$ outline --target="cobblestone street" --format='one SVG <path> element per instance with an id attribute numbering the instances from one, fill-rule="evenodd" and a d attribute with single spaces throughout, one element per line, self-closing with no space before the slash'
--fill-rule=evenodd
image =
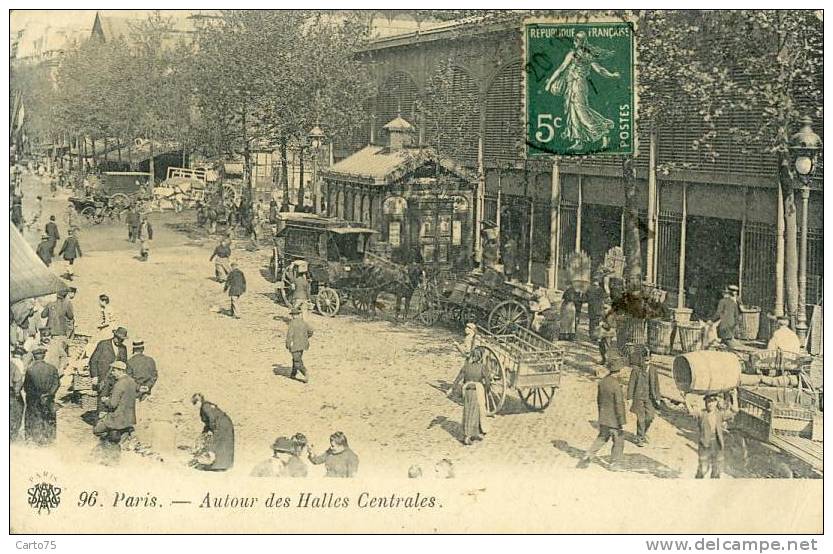
<path id="1" fill-rule="evenodd" d="M 459 475 L 474 475 L 495 465 L 539 470 L 573 471 L 581 453 L 595 437 L 597 350 L 590 342 L 564 343 L 567 353 L 561 385 L 551 407 L 540 413 L 528 412 L 513 391 L 508 391 L 504 410 L 492 420 L 486 440 L 466 448 L 460 443 L 461 406 L 444 395 L 462 361 L 450 341 L 462 339 L 458 332 L 439 326 L 434 328 L 360 316 L 347 308 L 334 318 L 310 315 L 315 334 L 305 360 L 312 377 L 308 386 L 288 378 L 291 360 L 283 345 L 289 310 L 277 301 L 274 286 L 260 274 L 268 263 L 269 248 L 247 251 L 243 241 L 236 242 L 233 257 L 247 276 L 248 291 L 242 298 L 242 319 L 235 320 L 218 312 L 228 302 L 208 260 L 215 243 L 213 239 L 192 240 L 182 229 L 195 217 L 187 212 L 176 217 L 169 213 L 151 215 L 155 233 L 149 262 L 140 262 L 123 226 L 114 224 L 83 228 L 80 235 L 84 256 L 76 266 L 75 285 L 79 290 L 74 306 L 80 333 L 93 328 L 98 294 L 108 293 L 120 322 L 129 329 L 129 339 L 143 338 L 161 373 L 151 399 L 141 405 L 137 435 L 141 441 L 159 445 L 175 436 L 177 446 L 190 446 L 201 429 L 198 416 L 188 401 L 192 393 L 200 392 L 232 416 L 236 434 L 236 462 L 232 472 L 247 474 L 254 464 L 270 455 L 270 444 L 276 435 L 304 432 L 317 450 L 325 449 L 332 431 L 343 430 L 361 459 L 361 475 L 404 476 L 413 463 L 429 469 L 442 457 L 452 460 Z M 693 420 L 677 412 L 667 412 L 655 420 L 649 445 L 641 449 L 627 441 L 623 477 L 650 475 L 663 478 L 692 477 L 696 468 L 696 448 L 691 440 Z M 87 459 L 96 442 L 78 407 L 68 403 L 59 412 L 58 449 L 66 460 Z M 185 470 L 188 452 L 179 449 L 162 453 L 171 471 Z M 62 212 L 63 198 L 46 199 L 45 212 Z M 609 475 L 606 468 L 596 463 L 583 473 Z M 728 475 L 745 475 L 730 457 Z M 673 397 L 673 382 L 663 377 L 662 390 Z M 635 431 L 635 421 L 630 413 L 627 431 Z M 34 240 L 34 231 L 26 231 L 27 239 Z"/>

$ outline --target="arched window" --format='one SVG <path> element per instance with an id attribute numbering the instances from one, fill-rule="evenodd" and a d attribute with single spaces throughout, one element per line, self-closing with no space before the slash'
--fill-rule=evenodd
<path id="1" fill-rule="evenodd" d="M 362 206 L 361 221 L 365 224 L 369 226 L 371 223 L 371 205 L 370 196 L 367 194 L 365 194 L 362 201 Z"/>
<path id="2" fill-rule="evenodd" d="M 474 79 L 464 70 L 448 63 L 440 63 L 428 81 L 425 94 L 424 144 L 436 148 L 445 157 L 449 157 L 460 163 L 473 166 L 477 160 L 478 137 L 480 132 L 480 109 L 478 100 L 479 94 L 478 86 Z"/>
<path id="3" fill-rule="evenodd" d="M 376 100 L 375 113 L 375 140 L 377 144 L 385 144 L 386 137 L 383 128 L 387 123 L 396 118 L 399 113 L 407 120 L 413 124 L 416 122 L 416 102 L 418 98 L 418 87 L 411 77 L 403 72 L 397 71 L 390 74 L 379 88 L 379 94 Z"/>
<path id="4" fill-rule="evenodd" d="M 519 157 L 521 143 L 524 133 L 520 110 L 522 103 L 521 80 L 521 67 L 519 62 L 504 67 L 496 76 L 490 85 L 487 94 L 485 104 L 485 121 L 484 156 L 487 161 L 494 162 L 501 160 L 513 160 Z"/>
<path id="5" fill-rule="evenodd" d="M 356 222 L 362 222 L 362 196 L 359 192 L 355 192 L 353 199 L 353 215 L 352 220 Z"/>
<path id="6" fill-rule="evenodd" d="M 337 217 L 343 219 L 344 219 L 345 215 L 345 193 L 343 190 L 339 190 L 337 198 Z"/>

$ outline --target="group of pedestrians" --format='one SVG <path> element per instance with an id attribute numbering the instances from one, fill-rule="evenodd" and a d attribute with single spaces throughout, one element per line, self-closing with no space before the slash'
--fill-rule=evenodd
<path id="1" fill-rule="evenodd" d="M 272 457 L 256 465 L 250 474 L 254 477 L 283 477 L 302 478 L 308 476 L 309 464 L 317 465 L 324 464 L 326 477 L 351 478 L 357 475 L 359 463 L 358 457 L 350 447 L 346 435 L 338 430 L 329 437 L 329 448 L 320 454 L 314 454 L 314 447 L 308 443 L 305 434 L 297 433 L 291 437 L 281 436 L 275 439 L 272 445 Z"/>
<path id="2" fill-rule="evenodd" d="M 24 300 L 12 306 L 12 319 L 10 327 L 10 441 L 18 440 L 23 429 L 23 437 L 35 445 L 50 445 L 55 439 L 56 425 L 55 397 L 60 385 L 60 379 L 68 365 L 68 341 L 75 334 L 75 316 L 72 301 L 76 293 L 75 287 L 59 292 L 54 299 L 44 305 L 41 301 Z"/>
<path id="3" fill-rule="evenodd" d="M 246 291 L 246 279 L 244 274 L 235 261 L 231 261 L 231 252 L 232 254 L 231 241 L 229 238 L 223 238 L 215 248 L 209 258 L 209 262 L 214 262 L 214 272 L 215 280 L 223 285 L 223 292 L 227 293 L 230 303 L 228 314 L 231 318 L 240 319 L 240 298 Z"/>
<path id="4" fill-rule="evenodd" d="M 141 206 L 137 203 L 133 203 L 128 209 L 126 217 L 126 222 L 128 230 L 128 242 L 139 244 L 139 261 L 148 261 L 150 252 L 150 243 L 153 239 L 153 227 L 146 214 L 142 212 Z"/>

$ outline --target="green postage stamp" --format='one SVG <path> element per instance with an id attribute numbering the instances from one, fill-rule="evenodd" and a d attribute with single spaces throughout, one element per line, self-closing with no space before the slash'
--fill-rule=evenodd
<path id="1" fill-rule="evenodd" d="M 636 152 L 634 123 L 636 106 L 634 48 L 634 30 L 631 22 L 562 23 L 526 22 L 524 30 L 524 113 L 526 126 L 525 151 L 528 158 L 545 158 L 554 155 L 588 155 L 593 154 L 630 156 Z"/>

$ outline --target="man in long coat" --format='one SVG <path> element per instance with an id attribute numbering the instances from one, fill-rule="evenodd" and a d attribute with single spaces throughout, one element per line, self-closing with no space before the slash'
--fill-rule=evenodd
<path id="1" fill-rule="evenodd" d="M 716 312 L 712 319 L 718 321 L 717 333 L 720 340 L 729 348 L 733 348 L 733 343 L 741 316 L 739 306 L 732 289 L 738 287 L 729 286 L 723 293 L 723 298 L 719 301 Z"/>
<path id="2" fill-rule="evenodd" d="M 125 363 L 120 361 L 115 361 L 110 366 L 110 374 L 115 382 L 107 396 L 100 397 L 102 404 L 106 411 L 99 414 L 99 420 L 93 430 L 94 434 L 111 442 L 119 442 L 123 434 L 131 432 L 136 423 L 136 412 L 137 386 L 135 381 L 127 373 L 127 367 Z"/>
<path id="3" fill-rule="evenodd" d="M 239 299 L 242 294 L 246 292 L 246 280 L 244 275 L 238 267 L 236 262 L 231 262 L 231 271 L 229 272 L 224 285 L 224 291 L 227 291 L 230 299 L 230 315 L 239 320 Z"/>
<path id="4" fill-rule="evenodd" d="M 613 441 L 609 468 L 616 471 L 623 454 L 624 447 L 623 428 L 626 422 L 626 418 L 623 389 L 619 379 L 620 364 L 610 364 L 609 374 L 599 381 L 597 394 L 598 420 L 599 431 L 597 437 L 579 463 L 578 467 L 583 468 L 588 467 L 601 447 L 609 440 Z"/>
<path id="5" fill-rule="evenodd" d="M 56 219 L 54 215 L 51 215 L 45 227 L 45 234 L 49 237 L 50 245 L 50 250 L 51 254 L 50 258 L 54 257 L 55 248 L 57 244 L 61 237 L 55 220 Z"/>
<path id="6" fill-rule="evenodd" d="M 661 399 L 657 371 L 655 365 L 647 363 L 647 356 L 640 352 L 637 360 L 632 363 L 632 369 L 629 381 L 627 397 L 631 402 L 630 411 L 636 415 L 637 421 L 637 446 L 644 446 L 647 442 L 647 434 L 655 415 L 655 409 L 659 409 L 661 405 Z"/>
<path id="7" fill-rule="evenodd" d="M 75 259 L 82 257 L 82 253 L 78 239 L 75 235 L 74 231 L 70 230 L 70 234 L 65 240 L 59 252 L 59 253 L 67 263 L 67 270 L 66 274 L 68 279 L 72 280 L 74 274 L 73 271 L 73 267 Z"/>
<path id="8" fill-rule="evenodd" d="M 26 401 L 24 425 L 26 438 L 38 445 L 47 445 L 54 442 L 56 434 L 56 417 L 54 399 L 60 384 L 60 377 L 56 367 L 43 361 L 47 350 L 42 346 L 37 346 L 33 351 L 34 360 L 28 368 L 24 379 L 23 388 L 26 397 Z"/>
<path id="9" fill-rule="evenodd" d="M 98 402 L 97 411 L 101 412 L 104 407 L 102 403 L 102 397 L 109 396 L 111 390 L 114 383 L 110 374 L 110 367 L 113 362 L 117 360 L 127 363 L 127 349 L 124 342 L 127 337 L 127 330 L 122 327 L 118 327 L 113 333 L 113 337 L 99 342 L 90 358 L 89 365 L 90 377 L 98 379 Z"/>
<path id="10" fill-rule="evenodd" d="M 47 234 L 42 234 L 41 240 L 36 249 L 36 253 L 39 258 L 47 267 L 51 265 L 53 254 L 54 245 L 51 242 Z"/>
<path id="11" fill-rule="evenodd" d="M 40 315 L 47 320 L 46 325 L 49 329 L 52 337 L 66 337 L 68 334 L 67 325 L 68 319 L 74 319 L 74 314 L 67 311 L 73 309 L 66 302 L 67 291 L 63 290 L 58 292 L 56 300 L 48 304 L 42 311 Z"/>
<path id="12" fill-rule="evenodd" d="M 158 374 L 155 360 L 151 357 L 145 354 L 145 346 L 144 341 L 133 340 L 133 355 L 127 362 L 127 374 L 133 378 L 137 385 L 138 395 L 140 401 L 150 395 L 151 391 L 157 380 Z"/>
<path id="13" fill-rule="evenodd" d="M 128 228 L 128 240 L 131 242 L 135 242 L 137 238 L 140 220 L 140 216 L 138 212 L 135 207 L 131 207 L 128 211 L 126 219 L 126 223 Z"/>
<path id="14" fill-rule="evenodd" d="M 313 335 L 313 331 L 310 327 L 300 316 L 301 312 L 297 307 L 293 307 L 290 312 L 292 318 L 289 324 L 287 331 L 285 346 L 292 356 L 292 372 L 290 377 L 294 379 L 299 372 L 301 375 L 300 381 L 307 383 L 309 379 L 307 370 L 303 362 L 303 352 L 309 348 L 309 338 Z"/>

